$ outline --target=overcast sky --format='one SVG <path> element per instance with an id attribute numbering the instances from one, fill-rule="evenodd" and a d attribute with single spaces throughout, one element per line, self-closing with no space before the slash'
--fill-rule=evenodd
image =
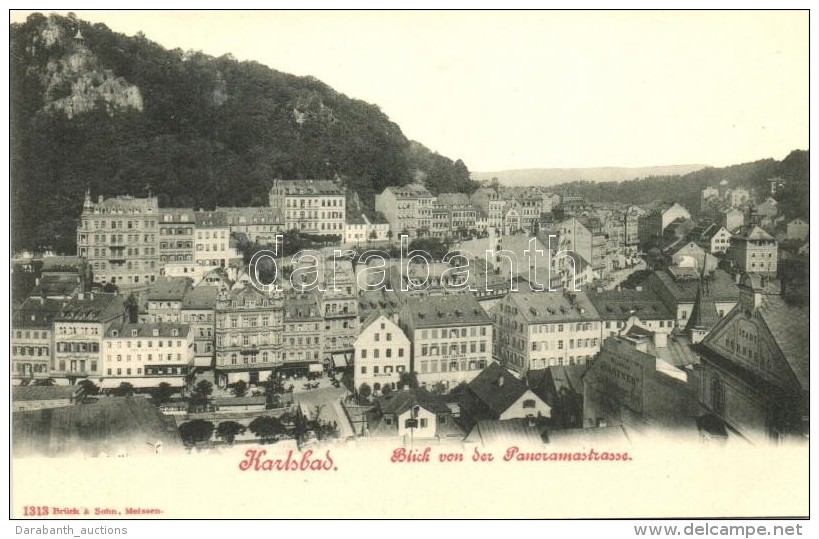
<path id="1" fill-rule="evenodd" d="M 76 12 L 80 19 L 104 23 L 111 29 L 131 36 L 139 31 L 167 48 L 194 49 L 216 56 L 229 53 L 240 60 L 254 60 L 286 73 L 315 76 L 344 94 L 378 105 L 409 137 L 448 157 L 463 159 L 471 171 L 490 171 L 520 168 L 705 164 L 719 166 L 769 157 L 783 159 L 790 150 L 808 148 L 808 12 L 172 12 Z M 25 13 L 12 13 L 12 21 L 25 19 Z"/>

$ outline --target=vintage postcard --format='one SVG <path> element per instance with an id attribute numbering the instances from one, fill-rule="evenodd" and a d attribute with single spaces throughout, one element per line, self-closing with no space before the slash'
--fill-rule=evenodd
<path id="1" fill-rule="evenodd" d="M 42 519 L 297 518 L 796 518 L 809 516 L 809 15 L 802 11 L 10 11 L 10 290 L 11 513 L 21 534 L 42 534 Z M 105 534 L 126 534 L 111 520 Z M 98 533 L 73 527 L 75 537 Z"/>

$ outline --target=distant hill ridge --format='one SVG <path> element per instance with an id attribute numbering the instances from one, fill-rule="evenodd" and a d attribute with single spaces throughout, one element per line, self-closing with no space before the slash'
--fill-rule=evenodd
<path id="1" fill-rule="evenodd" d="M 678 165 L 639 167 L 604 167 L 582 168 L 550 168 L 520 169 L 490 172 L 472 172 L 472 178 L 477 181 L 483 181 L 497 178 L 502 184 L 511 186 L 535 185 L 548 187 L 562 183 L 576 181 L 589 181 L 593 182 L 608 181 L 622 181 L 655 176 L 665 176 L 682 175 L 704 169 L 707 165 L 693 164 L 689 165 Z"/>

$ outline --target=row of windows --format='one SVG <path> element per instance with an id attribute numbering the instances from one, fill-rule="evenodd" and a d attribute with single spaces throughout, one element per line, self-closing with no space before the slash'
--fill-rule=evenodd
<path id="1" fill-rule="evenodd" d="M 558 340 L 555 347 L 555 343 L 551 341 L 544 341 L 539 343 L 535 342 L 531 342 L 531 351 L 546 351 L 550 349 L 556 349 L 561 350 L 564 346 L 564 340 Z M 579 348 L 596 347 L 598 344 L 598 338 L 588 338 L 586 339 L 569 339 L 568 343 L 569 345 L 569 349 Z"/>
<path id="2" fill-rule="evenodd" d="M 23 356 L 49 356 L 49 347 L 35 347 L 13 346 L 12 349 L 13 354 Z"/>
<path id="3" fill-rule="evenodd" d="M 20 339 L 24 338 L 29 339 L 29 338 L 38 339 L 48 339 L 48 331 L 41 331 L 33 330 L 35 331 L 28 330 L 24 331 L 20 330 L 15 330 L 15 338 Z"/>
<path id="4" fill-rule="evenodd" d="M 153 369 L 146 369 L 146 375 L 163 374 L 185 374 L 183 367 L 161 367 Z M 132 368 L 125 368 L 124 370 L 126 375 L 132 375 Z M 116 375 L 123 375 L 123 368 L 116 368 Z M 106 374 L 110 376 L 114 375 L 113 369 L 109 368 Z M 136 368 L 136 374 L 141 375 L 143 370 L 142 368 Z"/>
<path id="5" fill-rule="evenodd" d="M 182 248 L 188 249 L 192 248 L 193 243 L 189 241 L 185 242 L 181 241 L 175 242 L 160 242 L 160 249 L 184 249 Z"/>
<path id="6" fill-rule="evenodd" d="M 577 331 L 599 330 L 596 322 L 583 322 L 585 323 L 567 324 L 545 324 L 532 326 L 533 328 L 533 333 L 547 333 L 564 332 L 564 326 L 566 331 L 570 332 Z M 609 322 L 607 324 L 607 329 Z"/>
<path id="7" fill-rule="evenodd" d="M 481 370 L 486 367 L 486 360 L 469 360 L 461 359 L 460 361 L 454 360 L 442 360 L 420 361 L 421 373 L 453 372 L 464 371 Z"/>
<path id="8" fill-rule="evenodd" d="M 168 353 L 170 354 L 156 354 L 156 360 L 160 361 L 164 360 L 169 361 L 182 361 L 182 356 L 180 353 L 174 354 Z M 146 354 L 146 361 L 153 361 L 154 359 L 153 354 Z M 141 362 L 143 358 L 142 354 L 136 354 L 135 359 L 137 362 Z M 132 356 L 128 353 L 125 357 L 125 361 L 129 363 L 132 359 Z M 115 361 L 119 362 L 123 361 L 123 356 L 118 354 Z M 108 354 L 106 358 L 108 362 L 112 362 L 112 355 Z"/>
<path id="9" fill-rule="evenodd" d="M 108 228 L 115 229 L 126 229 L 132 229 L 139 226 L 140 221 L 126 221 L 128 222 L 114 220 L 108 221 L 104 219 L 95 219 L 93 228 L 100 229 Z M 142 221 L 144 228 L 156 228 L 156 221 L 152 220 Z M 84 220 L 83 223 L 86 229 L 91 228 L 88 220 Z"/>
<path id="10" fill-rule="evenodd" d="M 172 228 L 160 227 L 160 235 L 193 235 L 193 228 Z"/>
<path id="11" fill-rule="evenodd" d="M 109 349 L 113 348 L 113 343 L 115 342 L 117 350 L 122 348 L 123 341 L 108 341 L 107 344 L 107 348 Z M 142 348 L 143 340 L 136 340 L 135 343 L 136 343 L 135 348 Z M 148 340 L 145 348 L 153 348 L 153 340 Z M 132 348 L 132 341 L 127 339 L 125 348 Z M 157 340 L 157 347 L 162 348 L 165 341 Z M 173 340 L 167 340 L 167 347 L 173 347 Z M 177 339 L 176 346 L 181 348 L 183 341 Z M 171 331 L 177 331 L 176 329 Z"/>
<path id="12" fill-rule="evenodd" d="M 258 361 L 264 363 L 270 362 L 271 356 L 275 361 L 275 354 L 269 353 L 268 351 L 264 351 L 259 354 L 251 354 L 242 356 L 242 364 L 254 364 Z M 230 365 L 237 365 L 239 358 L 239 354 L 235 353 L 230 353 Z"/>
<path id="13" fill-rule="evenodd" d="M 214 230 L 212 238 L 217 239 L 224 239 L 228 237 L 228 232 L 223 230 Z M 211 239 L 211 232 L 208 230 L 204 231 L 197 231 L 196 235 L 197 239 Z"/>
<path id="14" fill-rule="evenodd" d="M 98 335 L 99 333 L 99 326 L 57 326 L 57 333 L 63 335 L 71 334 Z"/>
<path id="15" fill-rule="evenodd" d="M 69 372 L 86 372 L 86 360 L 70 360 L 67 364 L 65 360 L 59 360 L 59 371 L 66 371 L 66 364 L 69 368 L 68 369 Z M 97 372 L 97 360 L 90 360 L 90 372 Z M 52 369 L 54 369 L 54 362 L 52 359 Z"/>
<path id="16" fill-rule="evenodd" d="M 82 342 L 72 342 L 68 343 L 64 342 L 58 342 L 56 345 L 58 352 L 99 352 L 99 343 L 93 342 L 88 343 Z"/>
<path id="17" fill-rule="evenodd" d="M 474 337 L 480 334 L 480 336 L 486 336 L 487 326 L 476 327 L 475 325 L 470 327 L 440 329 L 440 336 L 441 338 Z M 420 331 L 422 339 L 430 338 L 435 339 L 439 338 L 439 330 L 437 329 L 427 330 L 425 329 Z"/>
<path id="18" fill-rule="evenodd" d="M 403 365 L 398 365 L 394 366 L 390 365 L 385 365 L 381 366 L 372 366 L 372 374 L 379 374 L 383 371 L 384 374 L 401 373 L 405 372 L 406 367 Z M 368 366 L 361 366 L 360 369 L 361 374 L 368 374 Z"/>
<path id="19" fill-rule="evenodd" d="M 225 251 L 225 243 L 218 244 L 214 244 L 211 250 L 211 244 L 205 244 L 196 244 L 196 250 L 199 251 L 209 252 L 212 251 L 216 252 L 219 251 Z"/>
<path id="20" fill-rule="evenodd" d="M 343 199 L 339 198 L 329 199 L 299 199 L 297 205 L 297 200 L 290 198 L 286 198 L 286 207 L 309 207 L 314 206 L 329 207 L 344 207 Z"/>
<path id="21" fill-rule="evenodd" d="M 380 359 L 381 355 L 381 350 L 377 348 L 372 350 L 372 359 Z M 368 349 L 361 349 L 359 352 L 361 359 L 368 359 Z M 393 349 L 389 348 L 385 350 L 385 357 L 389 358 L 393 357 Z M 401 358 L 404 357 L 404 353 L 405 349 L 403 347 L 397 349 L 398 352 L 397 357 Z"/>
<path id="22" fill-rule="evenodd" d="M 439 346 L 437 345 L 421 345 L 421 357 L 444 355 L 451 355 L 459 353 L 463 354 L 467 353 L 467 349 L 468 347 L 469 353 L 486 352 L 486 343 L 484 342 L 477 343 L 475 340 L 469 343 L 464 342 L 459 344 L 454 343 L 449 345 L 443 344 Z"/>

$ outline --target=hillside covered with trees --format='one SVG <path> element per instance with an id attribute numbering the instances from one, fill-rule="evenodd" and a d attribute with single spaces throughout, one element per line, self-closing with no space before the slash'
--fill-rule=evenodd
<path id="1" fill-rule="evenodd" d="M 342 95 L 315 78 L 291 76 L 255 62 L 238 62 L 229 55 L 216 58 L 195 51 L 167 50 L 140 34 L 132 37 L 113 32 L 103 24 L 91 24 L 69 16 L 32 14 L 25 23 L 10 25 L 12 250 L 51 247 L 60 252 L 74 252 L 75 231 L 86 187 L 96 195 L 158 195 L 161 206 L 178 206 L 210 209 L 219 206 L 268 205 L 267 194 L 273 179 L 341 178 L 360 195 L 363 205 L 371 209 L 375 194 L 388 186 L 422 180 L 432 192 L 469 192 L 475 188 L 465 164 L 434 153 L 417 142 L 411 141 L 376 106 Z"/>
<path id="2" fill-rule="evenodd" d="M 719 168 L 709 167 L 683 175 L 655 176 L 619 182 L 568 182 L 554 186 L 554 192 L 561 193 L 568 191 L 582 195 L 588 200 L 601 202 L 608 201 L 626 204 L 643 204 L 658 200 L 677 201 L 690 210 L 697 212 L 700 206 L 700 191 L 707 186 L 716 186 L 723 180 L 727 180 L 730 186 L 742 186 L 754 190 L 760 197 L 770 192 L 769 179 L 779 177 L 785 180 L 783 189 L 776 194 L 780 209 L 789 218 L 796 217 L 809 218 L 809 151 L 795 149 L 781 161 L 769 159 Z"/>

